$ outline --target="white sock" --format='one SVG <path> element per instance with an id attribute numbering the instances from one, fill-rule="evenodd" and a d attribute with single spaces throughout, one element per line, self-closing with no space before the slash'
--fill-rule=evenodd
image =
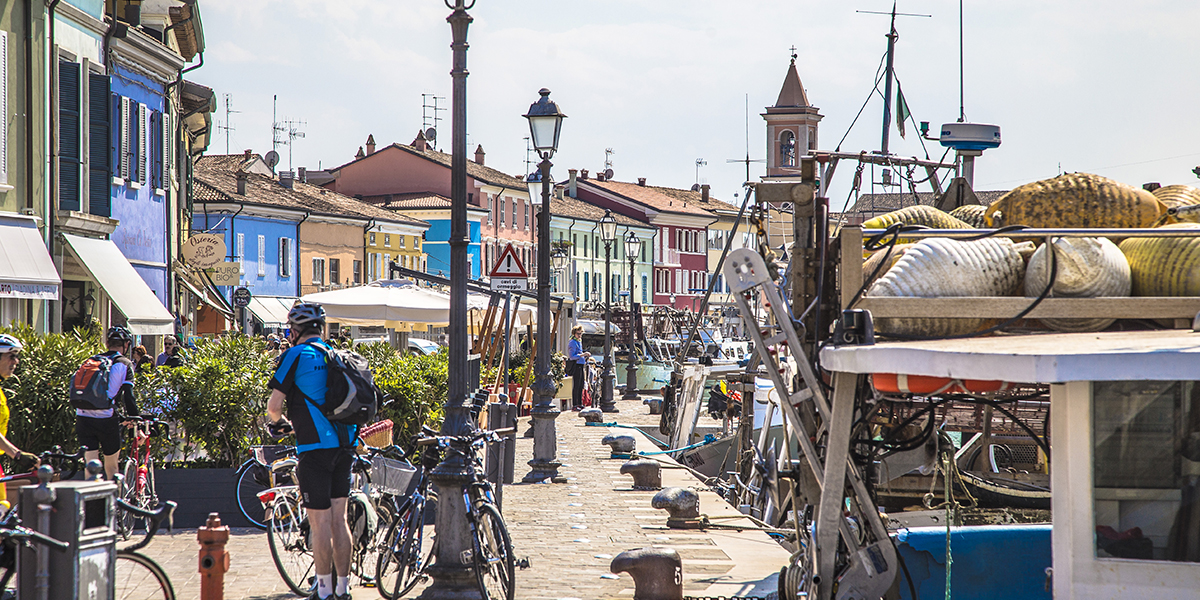
<path id="1" fill-rule="evenodd" d="M 349 584 L 349 577 L 340 575 L 336 577 L 336 584 L 335 593 L 339 596 L 346 594 L 348 592 Z"/>
<path id="2" fill-rule="evenodd" d="M 318 598 L 329 598 L 333 593 L 333 574 L 324 574 L 326 575 L 317 574 L 317 594 Z"/>

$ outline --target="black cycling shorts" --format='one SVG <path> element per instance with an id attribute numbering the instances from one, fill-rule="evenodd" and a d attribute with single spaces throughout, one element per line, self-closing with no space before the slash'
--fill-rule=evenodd
<path id="1" fill-rule="evenodd" d="M 122 441 L 120 421 L 116 415 L 108 418 L 97 418 L 87 417 L 76 415 L 76 427 L 77 439 L 80 446 L 89 450 L 99 450 L 106 456 L 117 454 L 120 450 Z"/>
<path id="2" fill-rule="evenodd" d="M 304 507 L 308 509 L 322 510 L 331 508 L 331 498 L 348 498 L 351 485 L 351 471 L 354 459 L 353 450 L 348 448 L 310 450 L 299 454 L 298 461 L 297 474 Z"/>

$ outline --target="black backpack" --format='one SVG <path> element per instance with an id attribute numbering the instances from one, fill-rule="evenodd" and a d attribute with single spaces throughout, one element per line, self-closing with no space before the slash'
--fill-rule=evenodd
<path id="1" fill-rule="evenodd" d="M 373 376 L 366 358 L 352 351 L 328 348 L 317 344 L 309 344 L 325 354 L 327 366 L 327 390 L 324 404 L 319 407 L 327 419 L 332 422 L 359 426 L 374 422 L 377 413 L 382 404 L 382 393 L 373 381 Z"/>

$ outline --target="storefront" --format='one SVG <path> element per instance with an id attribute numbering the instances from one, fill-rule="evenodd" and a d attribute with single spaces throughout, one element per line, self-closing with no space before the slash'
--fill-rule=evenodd
<path id="1" fill-rule="evenodd" d="M 58 300 L 60 296 L 61 279 L 39 231 L 37 219 L 17 214 L 0 214 L 0 326 L 5 326 L 14 321 L 35 322 L 41 320 L 45 300 Z"/>

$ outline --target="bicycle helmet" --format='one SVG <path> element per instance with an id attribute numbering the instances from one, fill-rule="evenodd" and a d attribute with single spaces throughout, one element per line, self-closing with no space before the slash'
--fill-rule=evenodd
<path id="1" fill-rule="evenodd" d="M 325 311 L 320 304 L 310 303 L 302 303 L 294 306 L 288 313 L 288 324 L 299 328 L 322 327 L 325 325 L 326 315 Z"/>
<path id="2" fill-rule="evenodd" d="M 12 352 L 19 352 L 23 350 L 23 346 L 17 338 L 9 334 L 0 334 L 0 354 Z"/>
<path id="3" fill-rule="evenodd" d="M 106 336 L 106 340 L 109 345 L 123 344 L 132 343 L 134 340 L 132 333 L 126 328 L 122 326 L 115 326 L 108 329 Z"/>

